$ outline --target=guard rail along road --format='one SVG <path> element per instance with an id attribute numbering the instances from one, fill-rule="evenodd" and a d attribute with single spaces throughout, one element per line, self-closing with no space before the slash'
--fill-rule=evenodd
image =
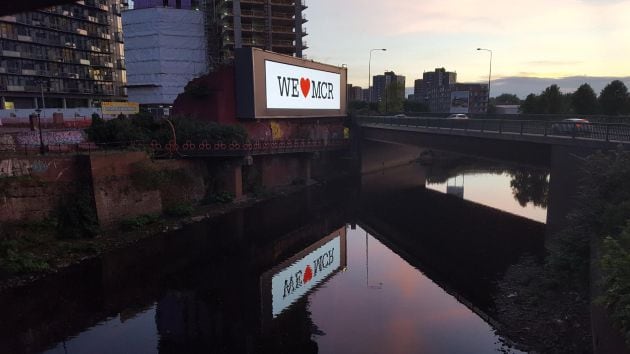
<path id="1" fill-rule="evenodd" d="M 555 121 L 517 120 L 489 119 L 459 119 L 404 117 L 376 116 L 361 116 L 356 118 L 360 126 L 379 128 L 403 130 L 411 130 L 426 133 L 446 134 L 508 139 L 513 138 L 520 140 L 534 140 L 540 142 L 549 139 L 548 143 L 570 142 L 574 145 L 583 143 L 591 145 L 600 142 L 607 146 L 612 143 L 623 144 L 630 144 L 630 124 Z"/>

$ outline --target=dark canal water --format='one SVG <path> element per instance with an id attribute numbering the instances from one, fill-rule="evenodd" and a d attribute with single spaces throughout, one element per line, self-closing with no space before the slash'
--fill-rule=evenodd
<path id="1" fill-rule="evenodd" d="M 521 353 L 508 343 L 517 342 L 501 336 L 492 314 L 496 282 L 511 264 L 525 254 L 537 255 L 543 250 L 546 214 L 543 186 L 518 187 L 518 169 L 434 169 L 414 164 L 338 184 L 316 187 L 303 192 L 157 236 L 0 297 L 0 352 L 15 353 L 486 353 L 500 352 Z M 539 171 L 538 182 L 547 182 L 546 173 Z"/>

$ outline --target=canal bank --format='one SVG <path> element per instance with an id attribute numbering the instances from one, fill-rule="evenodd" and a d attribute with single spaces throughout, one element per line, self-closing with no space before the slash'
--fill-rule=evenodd
<path id="1" fill-rule="evenodd" d="M 239 341 L 252 341 L 248 352 L 270 352 L 260 348 L 287 349 L 281 338 L 291 335 L 303 346 L 314 350 L 315 343 L 323 354 L 344 347 L 339 338 L 345 336 L 348 343 L 358 343 L 359 336 L 344 332 L 346 326 L 373 339 L 367 348 L 382 348 L 383 343 L 371 328 L 386 332 L 392 328 L 380 326 L 386 318 L 396 329 L 403 323 L 431 344 L 412 343 L 432 354 L 472 347 L 478 352 L 499 351 L 517 353 L 523 351 L 589 353 L 588 296 L 553 284 L 543 264 L 547 220 L 539 217 L 540 194 L 546 190 L 540 174 L 524 169 L 483 168 L 470 163 L 457 167 L 451 164 L 445 167 L 414 164 L 372 173 L 340 186 L 324 185 L 237 210 L 209 220 L 202 220 L 172 231 L 158 233 L 77 265 L 83 272 L 96 267 L 97 275 L 81 275 L 81 295 L 53 289 L 53 299 L 71 299 L 67 305 L 84 307 L 76 318 L 91 318 L 83 322 L 59 318 L 57 312 L 25 321 L 18 312 L 16 323 L 26 323 L 18 339 L 35 323 L 49 323 L 51 328 L 38 328 L 41 351 L 60 352 L 62 339 L 74 348 L 85 338 L 119 326 L 130 332 L 140 320 L 143 328 L 152 328 L 151 340 L 137 344 L 147 352 L 158 342 L 168 343 L 172 353 L 191 347 L 207 351 L 218 350 L 210 344 L 226 327 L 226 316 L 247 328 L 249 339 L 234 334 L 219 341 L 227 348 L 236 348 Z M 266 300 L 261 299 L 261 285 L 271 269 L 282 270 L 306 250 L 315 251 L 332 239 L 326 238 L 344 227 L 348 242 L 346 271 L 339 271 L 269 321 L 250 314 L 260 314 Z M 35 297 L 39 305 L 28 304 L 18 296 L 0 301 L 22 306 L 23 313 L 51 305 L 48 299 Z M 53 275 L 46 281 L 51 290 L 67 281 L 77 283 L 77 278 Z M 331 312 L 348 318 L 341 327 L 327 321 Z M 32 287 L 38 280 L 12 294 L 44 293 Z M 205 325 L 196 327 L 195 323 L 213 323 L 218 332 L 208 332 Z M 439 339 L 447 333 L 458 339 L 447 344 Z M 99 300 L 97 305 L 77 298 L 86 295 Z M 97 352 L 115 352 L 112 345 L 104 344 Z M 233 311 L 235 306 L 248 311 L 246 318 Z M 88 309 L 105 302 L 105 312 Z M 317 231 L 304 239 L 303 227 Z M 432 332 L 421 323 L 429 323 L 440 331 Z M 134 342 L 131 335 L 118 334 L 127 341 Z M 237 306 L 228 305 L 232 298 L 239 298 Z M 410 299 L 428 299 L 425 304 Z M 66 326 L 73 329 L 50 332 Z M 431 313 L 422 312 L 427 308 L 437 309 Z"/>
<path id="2" fill-rule="evenodd" d="M 151 160 L 145 152 L 112 152 L 83 156 L 58 156 L 36 157 L 37 161 L 22 159 L 12 165 L 24 167 L 24 174 L 0 179 L 2 186 L 2 223 L 0 227 L 0 265 L 3 281 L 1 288 L 16 286 L 75 264 L 136 242 L 141 239 L 177 228 L 191 222 L 197 222 L 265 201 L 295 193 L 307 187 L 345 178 L 346 169 L 333 161 L 340 161 L 325 154 L 313 162 L 313 171 L 302 169 L 301 162 L 310 157 L 277 157 L 266 160 L 266 165 L 244 166 L 224 161 Z M 279 170 L 273 167 L 285 162 L 286 166 Z M 240 192 L 235 195 L 234 190 L 238 185 Z M 34 168 L 36 164 L 47 168 Z M 237 167 L 239 174 L 233 173 Z"/>

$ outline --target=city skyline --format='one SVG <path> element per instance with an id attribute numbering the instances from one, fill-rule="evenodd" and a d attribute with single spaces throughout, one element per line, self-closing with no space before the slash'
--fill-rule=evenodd
<path id="1" fill-rule="evenodd" d="M 574 77 L 597 81 L 600 77 L 628 79 L 630 72 L 625 62 L 630 53 L 630 45 L 626 42 L 630 35 L 630 25 L 623 16 L 630 11 L 630 0 L 594 1 L 561 0 L 555 3 L 553 11 L 547 11 L 542 0 L 509 2 L 489 1 L 483 6 L 471 1 L 439 1 L 431 0 L 421 3 L 410 0 L 398 0 L 394 2 L 373 2 L 369 7 L 357 0 L 351 0 L 341 3 L 322 0 L 310 4 L 306 14 L 310 18 L 307 57 L 314 60 L 339 65 L 346 64 L 349 68 L 349 84 L 367 87 L 368 57 L 370 48 L 387 48 L 386 52 L 373 54 L 371 66 L 374 75 L 391 69 L 411 79 L 421 78 L 423 72 L 441 67 L 458 72 L 458 81 L 481 83 L 488 80 L 489 53 L 476 51 L 478 47 L 493 49 L 492 81 L 498 80 L 509 93 L 510 86 L 504 84 L 515 78 L 538 78 L 532 82 L 548 82 L 544 79 Z M 503 93 L 492 89 L 492 95 Z M 570 91 L 573 87 L 567 87 L 562 90 Z"/>

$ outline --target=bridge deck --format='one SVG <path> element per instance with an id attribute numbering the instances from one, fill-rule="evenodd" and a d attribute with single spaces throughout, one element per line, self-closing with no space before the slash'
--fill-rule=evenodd
<path id="1" fill-rule="evenodd" d="M 630 145 L 630 125 L 624 124 L 589 123 L 585 124 L 541 121 L 497 120 L 426 118 L 372 117 L 359 117 L 360 127 L 413 132 L 425 134 L 460 136 L 509 141 L 516 141 L 552 145 L 576 146 L 597 149 L 609 149 L 619 145 Z"/>

